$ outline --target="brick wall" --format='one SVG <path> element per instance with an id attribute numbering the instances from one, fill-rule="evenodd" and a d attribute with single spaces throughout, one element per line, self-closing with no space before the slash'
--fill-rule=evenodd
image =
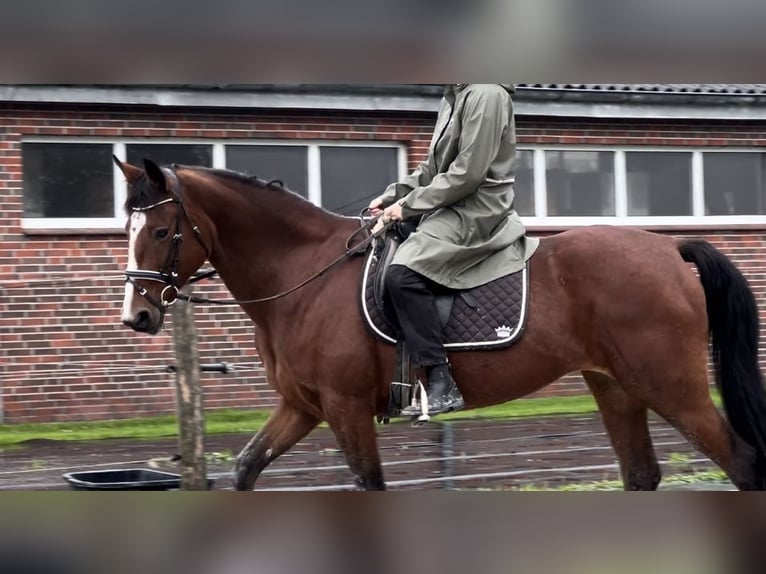
<path id="1" fill-rule="evenodd" d="M 619 120 L 520 118 L 517 132 L 519 143 L 536 144 L 614 146 L 642 146 L 733 147 L 766 147 L 766 122 L 745 122 L 713 121 L 692 124 L 681 121 L 635 121 Z"/>
<path id="2" fill-rule="evenodd" d="M 201 138 L 347 140 L 411 141 L 414 152 L 424 153 L 430 138 L 432 119 L 426 115 L 398 117 L 387 115 L 366 116 L 298 114 L 289 115 L 204 112 L 192 113 L 140 110 L 28 107 L 0 107 L 0 283 L 0 334 L 0 391 L 3 419 L 7 423 L 121 418 L 174 412 L 173 376 L 164 371 L 173 361 L 170 319 L 165 331 L 157 337 L 135 334 L 119 324 L 124 282 L 120 274 L 126 263 L 126 241 L 124 235 L 24 235 L 21 230 L 22 204 L 21 139 L 26 136 Z M 205 403 L 208 408 L 266 407 L 273 404 L 274 396 L 267 386 L 253 343 L 253 324 L 238 308 L 204 307 L 195 314 L 202 363 L 227 362 L 239 367 L 235 374 L 204 374 Z M 219 283 L 203 284 L 194 290 L 207 297 L 226 298 L 231 297 Z M 89 281 L 60 284 L 55 277 L 90 277 Z M 413 154 L 410 167 L 415 165 L 418 153 Z"/>
<path id="3" fill-rule="evenodd" d="M 29 106 L 0 106 L 0 335 L 0 397 L 4 422 L 58 421 L 134 417 L 174 411 L 173 377 L 163 370 L 173 362 L 170 321 L 165 332 L 154 338 L 136 334 L 119 325 L 123 285 L 120 273 L 126 263 L 126 241 L 123 235 L 25 235 L 19 226 L 22 213 L 21 139 L 25 136 L 141 137 L 310 139 L 403 141 L 408 145 L 410 169 L 424 157 L 430 140 L 433 116 L 422 114 L 288 114 L 203 111 L 193 112 L 167 110 Z M 688 126 L 669 123 L 643 124 L 519 118 L 519 143 L 626 145 L 765 145 L 763 126 L 728 124 Z M 223 361 L 239 365 L 240 371 L 230 375 L 204 374 L 205 403 L 208 408 L 270 406 L 275 398 L 267 386 L 252 341 L 253 325 L 238 309 L 203 307 L 196 312 L 202 363 Z M 707 232 L 705 236 L 732 257 L 751 281 L 761 303 L 766 296 L 766 236 L 761 230 Z M 540 393 L 575 394 L 585 390 L 578 377 L 567 377 Z M 196 289 L 208 297 L 229 297 L 220 284 L 211 283 Z M 89 280 L 64 284 L 56 279 L 62 276 Z"/>

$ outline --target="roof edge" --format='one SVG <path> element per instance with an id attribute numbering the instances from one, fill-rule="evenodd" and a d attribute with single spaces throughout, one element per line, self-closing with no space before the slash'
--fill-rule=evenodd
<path id="1" fill-rule="evenodd" d="M 362 85 L 263 84 L 259 85 L 0 85 L 0 103 L 13 103 L 142 106 L 165 108 L 201 108 L 379 112 L 400 112 L 432 113 L 437 111 L 442 91 L 439 84 L 405 85 L 366 84 Z M 516 111 L 518 115 L 620 118 L 766 120 L 766 95 L 739 94 L 735 95 L 716 94 L 664 93 L 633 91 L 610 91 L 574 88 L 546 88 L 517 84 Z"/>

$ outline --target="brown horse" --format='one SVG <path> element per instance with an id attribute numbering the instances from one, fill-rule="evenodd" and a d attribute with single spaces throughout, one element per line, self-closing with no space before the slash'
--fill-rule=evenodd
<path id="1" fill-rule="evenodd" d="M 649 408 L 675 426 L 692 444 L 721 467 L 740 490 L 766 488 L 766 401 L 758 365 L 758 310 L 751 290 L 733 264 L 705 241 L 683 241 L 632 229 L 596 227 L 570 231 L 545 239 L 530 263 L 531 305 L 525 335 L 513 348 L 489 352 L 455 352 L 449 357 L 468 408 L 484 407 L 525 396 L 571 372 L 581 371 L 598 404 L 619 462 L 626 490 L 656 490 L 662 476 L 646 423 Z M 138 332 L 157 333 L 163 323 L 164 305 L 207 259 L 256 325 L 255 341 L 269 381 L 281 399 L 268 422 L 241 451 L 235 466 L 236 489 L 251 490 L 261 471 L 324 420 L 331 426 L 359 488 L 384 490 L 385 484 L 376 442 L 375 416 L 386 412 L 394 361 L 394 347 L 375 339 L 366 329 L 357 304 L 362 258 L 347 258 L 296 290 L 292 290 L 345 252 L 348 240 L 359 228 L 359 221 L 327 212 L 275 184 L 231 172 L 195 167 L 161 168 L 149 160 L 140 168 L 117 161 L 130 184 L 127 203 L 130 252 L 123 322 Z M 712 334 L 714 362 L 728 421 L 719 414 L 711 399 L 707 377 L 708 337 Z M 686 261 L 697 265 L 698 276 Z"/>

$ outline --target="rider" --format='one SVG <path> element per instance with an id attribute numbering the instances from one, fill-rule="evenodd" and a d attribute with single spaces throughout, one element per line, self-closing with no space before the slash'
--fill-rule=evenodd
<path id="1" fill-rule="evenodd" d="M 452 375 L 443 341 L 442 326 L 435 307 L 434 292 L 437 288 L 471 289 L 522 269 L 537 247 L 539 240 L 526 237 L 524 227 L 513 205 L 514 166 L 516 139 L 511 84 L 455 84 L 446 86 L 428 156 L 404 181 L 390 185 L 384 194 L 370 203 L 372 215 L 381 215 L 384 221 L 412 220 L 418 224 L 416 230 L 399 247 L 388 273 L 386 283 L 405 342 L 416 365 L 425 369 L 429 415 L 461 409 L 465 404 Z M 406 416 L 420 414 L 420 408 L 408 407 L 401 412 Z"/>

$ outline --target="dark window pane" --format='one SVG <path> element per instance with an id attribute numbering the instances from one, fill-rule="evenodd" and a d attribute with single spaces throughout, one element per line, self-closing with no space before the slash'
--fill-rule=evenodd
<path id="1" fill-rule="evenodd" d="M 159 165 L 177 164 L 182 165 L 212 167 L 212 146 L 205 144 L 128 144 L 126 147 L 128 163 L 139 166 L 143 166 L 143 159 L 147 158 Z"/>
<path id="2" fill-rule="evenodd" d="M 691 153 L 681 152 L 627 152 L 626 157 L 628 204 L 628 214 L 632 216 L 683 216 L 692 214 Z"/>
<path id="3" fill-rule="evenodd" d="M 535 216 L 534 201 L 534 173 L 533 168 L 534 152 L 530 150 L 517 150 L 515 167 L 514 206 L 517 212 L 523 216 Z"/>
<path id="4" fill-rule="evenodd" d="M 22 147 L 23 165 L 24 216 L 34 218 L 42 217 L 57 218 L 101 218 L 114 216 L 114 202 L 112 144 L 42 143 L 23 143 Z"/>
<path id="5" fill-rule="evenodd" d="M 546 156 L 548 216 L 615 216 L 614 167 L 614 152 L 590 151 L 558 151 L 550 150 L 545 152 Z"/>
<path id="6" fill-rule="evenodd" d="M 322 204 L 327 210 L 346 215 L 358 215 L 363 208 L 367 207 L 372 199 L 382 193 L 389 184 L 398 180 L 398 148 L 352 147 L 321 147 L 321 162 Z"/>
<path id="7" fill-rule="evenodd" d="M 308 197 L 308 165 L 307 146 L 251 145 L 226 145 L 226 164 L 228 169 L 256 176 L 266 180 L 281 180 L 290 191 L 298 193 L 304 197 Z"/>
<path id="8" fill-rule="evenodd" d="M 766 215 L 766 188 L 765 181 L 766 155 L 761 153 L 704 153 L 704 162 L 706 213 L 710 215 Z"/>

